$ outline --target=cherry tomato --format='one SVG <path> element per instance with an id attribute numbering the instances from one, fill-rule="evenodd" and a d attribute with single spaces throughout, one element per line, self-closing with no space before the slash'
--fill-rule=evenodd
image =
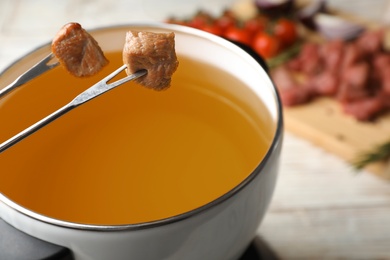
<path id="1" fill-rule="evenodd" d="M 266 59 L 274 57 L 279 53 L 281 43 L 280 42 L 278 38 L 272 35 L 268 34 L 264 32 L 260 32 L 255 36 L 253 41 L 252 44 L 252 48 L 261 56 Z"/>
<path id="2" fill-rule="evenodd" d="M 191 27 L 198 28 L 196 29 L 201 29 L 206 25 L 212 21 L 212 17 L 208 14 L 206 12 L 200 11 L 196 14 L 196 15 L 192 17 L 192 19 L 188 21 L 188 25 Z"/>
<path id="3" fill-rule="evenodd" d="M 245 20 L 244 26 L 245 30 L 246 30 L 253 36 L 258 33 L 264 31 L 267 26 L 268 22 L 268 19 L 264 17 L 260 16 L 256 16 L 256 17 L 250 19 L 246 21 Z"/>
<path id="4" fill-rule="evenodd" d="M 243 28 L 241 28 L 236 26 L 228 28 L 224 33 L 223 36 L 228 39 L 239 42 L 244 44 L 251 45 L 251 37 L 250 33 Z"/>
<path id="5" fill-rule="evenodd" d="M 237 20 L 231 12 L 227 10 L 219 17 L 215 20 L 216 25 L 218 26 L 224 31 L 232 27 L 234 27 L 237 22 Z"/>
<path id="6" fill-rule="evenodd" d="M 274 28 L 274 33 L 277 38 L 279 38 L 285 48 L 291 45 L 297 40 L 297 35 L 298 37 L 296 26 L 294 22 L 290 20 L 283 18 L 281 18 L 275 23 Z"/>
<path id="7" fill-rule="evenodd" d="M 222 36 L 223 34 L 223 30 L 220 28 L 218 24 L 214 23 L 209 23 L 205 25 L 201 28 L 204 31 L 211 33 L 215 35 Z"/>
<path id="8" fill-rule="evenodd" d="M 166 20 L 164 21 L 167 23 L 171 24 L 186 25 L 187 27 L 188 23 L 187 25 L 186 21 L 177 19 L 173 17 L 171 17 Z"/>

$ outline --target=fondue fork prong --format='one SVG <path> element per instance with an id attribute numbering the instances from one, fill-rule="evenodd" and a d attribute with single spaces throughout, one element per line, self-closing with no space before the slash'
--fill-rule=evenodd
<path id="1" fill-rule="evenodd" d="M 51 53 L 37 63 L 32 67 L 21 75 L 14 81 L 10 84 L 0 90 L 0 99 L 3 95 L 4 96 L 16 88 L 24 84 L 38 76 L 58 66 L 61 63 L 57 62 L 53 63 L 49 63 L 54 57 L 54 53 Z"/>
<path id="2" fill-rule="evenodd" d="M 126 69 L 127 65 L 124 65 L 119 68 L 100 81 L 77 96 L 70 102 L 51 114 L 42 119 L 19 133 L 4 142 L 0 144 L 0 153 L 1 153 L 20 141 L 61 116 L 80 105 L 85 103 L 106 92 L 114 88 L 127 82 L 138 78 L 147 74 L 147 70 L 140 70 L 134 73 L 116 81 L 108 84 L 108 80 L 109 81 L 121 72 Z"/>

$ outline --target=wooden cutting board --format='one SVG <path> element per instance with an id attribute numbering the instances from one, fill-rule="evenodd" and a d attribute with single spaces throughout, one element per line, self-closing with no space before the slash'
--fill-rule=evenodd
<path id="1" fill-rule="evenodd" d="M 376 146 L 390 140 L 390 114 L 383 116 L 374 122 L 360 122 L 350 116 L 344 114 L 341 110 L 340 106 L 337 102 L 327 98 L 320 98 L 308 104 L 284 109 L 284 117 L 286 130 L 306 139 L 330 152 L 339 156 L 347 161 L 352 163 L 359 155 L 370 150 Z M 390 180 L 390 171 L 385 163 L 376 163 L 365 168 L 369 171 L 374 173 L 383 178 Z M 305 160 L 310 160 L 310 158 L 302 158 Z"/>
<path id="2" fill-rule="evenodd" d="M 306 139 L 332 153 L 337 155 L 351 163 L 357 159 L 361 154 L 371 150 L 378 145 L 390 140 L 390 113 L 381 117 L 377 120 L 373 122 L 359 122 L 352 117 L 343 113 L 339 104 L 335 101 L 329 98 L 321 98 L 307 104 L 290 108 L 284 108 L 284 115 L 286 130 Z M 390 180 L 390 167 L 385 163 L 374 163 L 365 169 L 385 179 Z M 371 29 L 379 27 L 379 25 L 359 18 L 351 15 L 332 10 L 332 12 L 340 16 L 360 23 Z M 305 37 L 309 40 L 321 41 L 320 36 L 304 32 Z M 310 160 L 310 158 L 304 158 L 303 159 Z"/>

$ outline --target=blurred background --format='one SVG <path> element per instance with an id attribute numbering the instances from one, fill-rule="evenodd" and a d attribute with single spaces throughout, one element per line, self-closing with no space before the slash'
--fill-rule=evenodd
<path id="1" fill-rule="evenodd" d="M 281 163 L 280 176 L 270 209 L 258 231 L 258 238 L 267 243 L 281 259 L 390 259 L 390 181 L 381 179 L 366 171 L 357 173 L 349 163 L 311 143 L 286 131 Z M 115 0 L 0 0 L 0 72 L 17 59 L 41 45 L 49 43 L 58 30 L 67 22 L 79 22 L 86 30 L 95 28 L 142 21 L 162 21 L 173 15 L 177 17 L 191 17 L 197 10 L 202 9 L 217 15 L 238 0 Z M 344 11 L 384 27 L 390 22 L 390 0 L 328 0 L 329 7 Z"/>
<path id="2" fill-rule="evenodd" d="M 239 0 L 167 0 L 163 1 L 151 0 L 138 1 L 134 0 L 60 0 L 56 1 L 46 0 L 0 0 L 0 70 L 15 59 L 38 46 L 49 42 L 62 25 L 68 22 L 76 21 L 82 24 L 84 28 L 89 29 L 106 26 L 133 22 L 150 21 L 162 21 L 172 15 L 185 18 L 194 14 L 196 10 L 206 10 L 215 16 Z M 329 5 L 335 8 L 353 13 L 371 20 L 380 22 L 384 20 L 389 1 L 385 0 L 329 0 Z"/>

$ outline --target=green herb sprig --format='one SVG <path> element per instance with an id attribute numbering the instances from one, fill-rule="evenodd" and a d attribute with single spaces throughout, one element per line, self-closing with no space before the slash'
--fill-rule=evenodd
<path id="1" fill-rule="evenodd" d="M 356 161 L 352 162 L 353 165 L 355 169 L 360 170 L 372 163 L 389 160 L 390 158 L 390 140 L 386 142 L 375 147 L 371 151 L 364 153 L 358 157 Z"/>
<path id="2" fill-rule="evenodd" d="M 302 44 L 303 43 L 299 41 L 275 57 L 271 58 L 267 60 L 267 64 L 270 69 L 274 68 L 281 65 L 298 55 L 301 49 Z"/>

